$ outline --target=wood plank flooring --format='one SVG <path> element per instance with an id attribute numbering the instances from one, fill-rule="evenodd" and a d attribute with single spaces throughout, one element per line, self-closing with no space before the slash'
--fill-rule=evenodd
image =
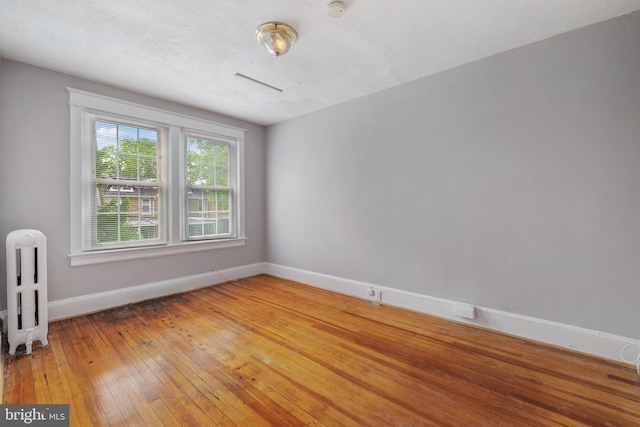
<path id="1" fill-rule="evenodd" d="M 19 354 L 6 359 L 4 403 L 69 403 L 71 426 L 295 426 L 306 425 L 329 426 L 636 426 L 640 425 L 640 378 L 633 367 L 388 306 L 375 306 L 369 302 L 264 275 L 50 324 L 49 347 L 35 349 L 32 355 Z"/>

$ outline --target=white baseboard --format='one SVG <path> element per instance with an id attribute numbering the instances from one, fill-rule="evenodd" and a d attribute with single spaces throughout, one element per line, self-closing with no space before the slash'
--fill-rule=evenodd
<path id="1" fill-rule="evenodd" d="M 120 289 L 48 302 L 49 321 L 72 317 L 150 299 L 191 290 L 264 273 L 349 295 L 365 299 L 381 298 L 382 303 L 479 326 L 514 335 L 622 362 L 619 352 L 628 344 L 640 344 L 639 340 L 549 321 L 483 307 L 475 306 L 475 319 L 471 320 L 454 315 L 455 301 L 432 297 L 420 294 L 285 266 L 269 263 L 254 264 Z M 369 290 L 372 286 L 375 291 L 375 297 L 369 296 Z M 6 317 L 6 309 L 0 315 Z"/>
<path id="2" fill-rule="evenodd" d="M 245 266 L 213 271 L 205 273 L 120 289 L 104 292 L 91 294 L 49 302 L 48 307 L 49 321 L 67 318 L 154 298 L 187 291 L 263 273 L 265 269 L 264 262 Z"/>
<path id="3" fill-rule="evenodd" d="M 628 344 L 634 343 L 640 345 L 640 341 L 611 334 L 520 315 L 483 307 L 475 306 L 476 318 L 472 320 L 454 315 L 455 301 L 432 297 L 420 294 L 332 276 L 275 264 L 267 263 L 265 273 L 275 276 L 366 299 L 381 298 L 382 303 L 404 308 L 457 321 L 475 325 L 541 342 L 546 343 L 621 362 L 620 352 Z M 368 290 L 373 286 L 376 296 L 371 297 Z"/>

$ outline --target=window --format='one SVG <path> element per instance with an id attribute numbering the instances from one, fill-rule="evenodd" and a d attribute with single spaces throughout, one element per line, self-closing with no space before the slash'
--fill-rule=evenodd
<path id="1" fill-rule="evenodd" d="M 229 160 L 231 152 L 229 144 L 193 135 L 186 135 L 187 155 L 187 173 L 186 182 L 188 198 L 187 202 L 188 220 L 188 235 L 189 239 L 216 236 L 223 236 L 232 234 L 230 216 L 232 209 L 231 201 L 232 197 L 232 189 L 229 177 L 230 171 L 230 164 Z"/>
<path id="2" fill-rule="evenodd" d="M 231 246 L 244 245 L 243 181 L 242 177 L 244 130 L 69 88 L 71 115 L 71 265 L 81 265 Z"/>
<path id="3" fill-rule="evenodd" d="M 93 133 L 88 137 L 92 146 L 91 153 L 95 161 L 95 175 L 91 181 L 89 193 L 96 196 L 87 198 L 83 203 L 89 212 L 85 224 L 83 248 L 87 250 L 93 250 L 165 243 L 166 232 L 161 222 L 163 215 L 158 211 L 152 212 L 150 208 L 150 200 L 155 199 L 161 202 L 167 191 L 160 191 L 164 186 L 161 171 L 164 167 L 161 161 L 160 150 L 166 138 L 164 129 L 159 127 L 144 127 L 119 121 L 102 118 L 88 112 L 86 116 L 92 126 Z"/>

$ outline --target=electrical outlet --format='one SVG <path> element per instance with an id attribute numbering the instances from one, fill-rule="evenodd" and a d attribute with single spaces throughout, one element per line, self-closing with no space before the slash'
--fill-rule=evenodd
<path id="1" fill-rule="evenodd" d="M 382 304 L 382 291 L 371 288 L 369 293 L 372 298 L 371 302 L 375 305 L 379 305 L 378 306 Z"/>

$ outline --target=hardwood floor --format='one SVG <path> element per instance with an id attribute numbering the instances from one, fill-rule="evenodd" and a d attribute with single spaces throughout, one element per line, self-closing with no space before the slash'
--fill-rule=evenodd
<path id="1" fill-rule="evenodd" d="M 205 426 L 317 425 L 334 426 L 521 426 L 640 425 L 640 378 L 632 367 L 384 305 L 378 307 L 366 301 L 263 275 L 50 324 L 49 347 L 34 350 L 32 355 L 19 354 L 6 359 L 4 403 L 70 403 L 71 426 L 139 426 L 180 425 Z"/>

